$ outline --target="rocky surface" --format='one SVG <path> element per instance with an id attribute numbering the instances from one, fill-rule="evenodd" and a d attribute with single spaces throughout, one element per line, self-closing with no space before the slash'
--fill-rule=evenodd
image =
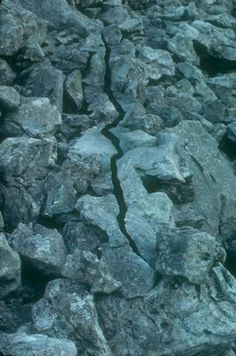
<path id="1" fill-rule="evenodd" d="M 105 356 L 234 356 L 236 352 L 236 141 L 236 4 L 234 0 L 201 0 L 197 1 L 173 0 L 43 0 L 0 0 L 0 354 L 4 356 L 58 355 Z"/>

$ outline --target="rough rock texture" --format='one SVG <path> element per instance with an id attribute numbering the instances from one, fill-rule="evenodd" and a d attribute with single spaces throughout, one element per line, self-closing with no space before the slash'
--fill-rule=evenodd
<path id="1" fill-rule="evenodd" d="M 236 152 L 236 4 L 234 0 L 125 0 L 1 0 L 0 5 L 0 355 L 14 355 L 149 356 L 235 356 L 236 350 Z"/>

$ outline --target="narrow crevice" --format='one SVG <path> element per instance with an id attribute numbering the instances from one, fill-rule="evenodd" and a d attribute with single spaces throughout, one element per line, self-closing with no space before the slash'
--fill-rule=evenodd
<path id="1" fill-rule="evenodd" d="M 231 140 L 225 135 L 220 142 L 218 148 L 219 146 L 219 150 L 225 154 L 228 158 L 228 159 L 232 161 L 232 160 L 236 160 L 236 142 L 234 142 Z"/>
<path id="2" fill-rule="evenodd" d="M 105 77 L 104 90 L 108 97 L 115 107 L 119 115 L 116 120 L 109 124 L 101 131 L 104 136 L 111 141 L 117 152 L 111 159 L 111 165 L 112 181 L 114 189 L 113 192 L 116 198 L 119 208 L 119 213 L 117 216 L 117 220 L 119 227 L 121 231 L 127 239 L 132 249 L 136 254 L 140 255 L 137 247 L 135 243 L 131 237 L 128 233 L 125 227 L 125 218 L 127 211 L 127 207 L 124 198 L 123 192 L 117 172 L 117 161 L 123 156 L 123 152 L 120 146 L 119 140 L 110 130 L 118 125 L 123 118 L 125 113 L 121 106 L 118 102 L 114 97 L 111 87 L 111 75 L 109 63 L 110 54 L 110 50 L 104 38 L 103 39 L 106 51 L 105 54 L 106 72 Z"/>

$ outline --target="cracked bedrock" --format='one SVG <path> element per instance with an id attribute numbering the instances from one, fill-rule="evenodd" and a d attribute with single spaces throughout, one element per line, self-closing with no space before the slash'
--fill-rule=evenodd
<path id="1" fill-rule="evenodd" d="M 7 356 L 206 356 L 236 356 L 236 4 L 235 0 L 41 0 L 0 0 L 0 355 Z"/>

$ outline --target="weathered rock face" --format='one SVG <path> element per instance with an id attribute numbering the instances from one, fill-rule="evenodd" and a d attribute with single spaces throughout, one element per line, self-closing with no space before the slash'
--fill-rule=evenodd
<path id="1" fill-rule="evenodd" d="M 234 0 L 200 0 L 196 2 L 183 0 L 15 0 L 0 0 L 0 354 L 16 356 L 30 355 L 133 356 L 235 356 L 236 350 L 236 278 L 236 179 L 236 111 L 235 106 L 236 84 L 236 5 Z"/>

